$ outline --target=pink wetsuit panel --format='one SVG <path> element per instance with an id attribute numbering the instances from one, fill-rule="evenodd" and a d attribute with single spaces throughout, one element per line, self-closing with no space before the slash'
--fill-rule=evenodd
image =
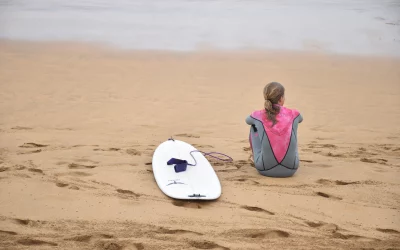
<path id="1" fill-rule="evenodd" d="M 300 113 L 296 110 L 292 110 L 281 106 L 280 113 L 276 116 L 277 122 L 274 126 L 272 126 L 273 122 L 267 119 L 267 115 L 265 110 L 256 111 L 252 113 L 252 117 L 262 122 L 270 143 L 273 153 L 280 164 L 284 158 L 289 146 L 291 136 L 293 121 Z"/>

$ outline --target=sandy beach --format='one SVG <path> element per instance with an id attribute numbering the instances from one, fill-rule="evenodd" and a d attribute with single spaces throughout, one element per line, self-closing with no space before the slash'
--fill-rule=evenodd
<path id="1" fill-rule="evenodd" d="M 0 249 L 7 249 L 206 249 L 398 249 L 400 242 L 400 60 L 391 58 L 338 56 L 323 54 L 275 52 L 241 51 L 227 53 L 208 51 L 187 53 L 167 52 L 121 51 L 81 44 L 57 43 L 37 43 L 1 41 L 0 48 Z M 258 174 L 249 161 L 248 127 L 244 120 L 252 111 L 263 107 L 262 88 L 269 81 L 280 81 L 286 88 L 286 106 L 298 109 L 305 119 L 299 128 L 299 148 L 301 165 L 294 177 L 282 179 L 267 178 Z M 170 199 L 158 189 L 152 173 L 151 158 L 156 147 L 171 136 L 184 140 L 205 151 L 219 151 L 234 158 L 234 163 L 211 162 L 221 182 L 223 196 L 211 202 L 187 202 Z"/>

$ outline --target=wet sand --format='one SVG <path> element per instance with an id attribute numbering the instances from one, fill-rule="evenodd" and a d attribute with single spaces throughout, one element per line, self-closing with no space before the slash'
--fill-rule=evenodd
<path id="1" fill-rule="evenodd" d="M 396 249 L 400 242 L 400 83 L 400 60 L 390 58 L 337 56 L 321 54 L 253 51 L 176 53 L 168 52 L 120 51 L 78 44 L 8 42 L 2 41 L 0 48 L 0 249 L 52 249 L 56 246 L 61 249 L 262 249 L 271 248 L 300 249 Z M 248 128 L 244 120 L 252 111 L 263 107 L 262 89 L 268 81 L 279 81 L 287 88 L 286 106 L 300 110 L 305 119 L 299 128 L 300 169 L 293 178 L 276 179 L 260 176 L 249 162 Z M 235 162 L 227 164 L 211 161 L 222 185 L 222 196 L 214 202 L 190 202 L 171 200 L 158 189 L 152 173 L 151 158 L 156 146 L 171 136 L 184 140 L 205 151 L 217 151 L 230 155 Z"/>

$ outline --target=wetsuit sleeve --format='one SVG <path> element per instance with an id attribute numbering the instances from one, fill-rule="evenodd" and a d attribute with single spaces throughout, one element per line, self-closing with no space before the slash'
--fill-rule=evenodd
<path id="1" fill-rule="evenodd" d="M 254 123 L 254 118 L 250 116 L 249 115 L 246 119 L 246 123 L 249 125 L 253 125 Z"/>
<path id="2" fill-rule="evenodd" d="M 299 113 L 299 118 L 298 123 L 301 123 L 303 120 L 303 116 L 300 114 Z"/>

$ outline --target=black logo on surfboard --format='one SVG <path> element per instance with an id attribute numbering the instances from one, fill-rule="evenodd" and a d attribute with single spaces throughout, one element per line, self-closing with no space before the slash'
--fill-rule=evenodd
<path id="1" fill-rule="evenodd" d="M 168 180 L 170 183 L 165 186 L 168 186 L 177 184 L 180 185 L 178 184 L 188 185 L 184 183 L 179 181 L 179 179 L 175 179 L 177 180 Z"/>

